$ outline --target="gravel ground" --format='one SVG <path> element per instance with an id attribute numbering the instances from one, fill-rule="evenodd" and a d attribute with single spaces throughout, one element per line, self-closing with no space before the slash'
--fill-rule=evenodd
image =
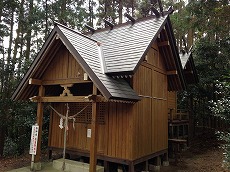
<path id="1" fill-rule="evenodd" d="M 181 158 L 180 158 L 178 163 L 176 164 L 174 160 L 170 158 L 170 165 L 167 167 L 161 167 L 161 172 L 226 172 L 230 171 L 223 167 L 223 151 L 220 147 L 222 143 L 216 139 L 215 135 L 208 133 L 210 134 L 200 135 L 201 136 L 195 138 L 192 144 L 192 146 L 181 153 Z M 4 172 L 10 170 L 27 166 L 31 165 L 30 164 L 31 156 L 27 154 L 17 157 L 11 157 L 0 159 L 0 172 Z M 44 161 L 47 161 L 47 157 L 44 155 Z"/>

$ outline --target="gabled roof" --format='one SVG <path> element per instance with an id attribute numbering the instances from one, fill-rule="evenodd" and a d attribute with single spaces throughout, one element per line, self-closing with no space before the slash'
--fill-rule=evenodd
<path id="1" fill-rule="evenodd" d="M 153 16 L 136 21 L 135 24 L 127 23 L 116 26 L 111 30 L 107 28 L 97 31 L 92 35 L 88 36 L 60 24 L 56 24 L 44 45 L 32 64 L 30 68 L 12 96 L 13 99 L 27 99 L 30 97 L 35 95 L 36 86 L 28 85 L 29 78 L 34 78 L 38 79 L 47 68 L 50 61 L 49 58 L 55 58 L 52 52 L 59 48 L 63 43 L 84 70 L 106 99 L 117 99 L 137 101 L 141 99 L 125 80 L 115 76 L 126 76 L 134 74 L 148 52 L 154 41 L 169 41 L 171 46 L 165 49 L 169 52 L 165 54 L 165 59 L 168 64 L 168 70 L 174 70 L 178 71 L 178 76 L 172 76 L 169 80 L 170 90 L 185 89 L 185 84 L 182 72 L 182 68 L 178 52 L 176 48 L 175 40 L 168 14 L 163 17 L 157 18 Z M 174 81 L 180 83 L 175 86 L 171 85 Z M 162 30 L 167 33 L 166 35 L 162 34 Z M 161 38 L 158 38 L 159 34 Z"/>
<path id="2" fill-rule="evenodd" d="M 185 78 L 186 82 L 186 83 L 190 84 L 194 84 L 199 82 L 197 73 L 194 62 L 192 55 L 192 53 L 190 52 L 188 53 L 180 53 L 180 57 L 182 65 Z"/>
<path id="3" fill-rule="evenodd" d="M 167 21 L 168 15 L 158 18 L 151 16 L 143 20 L 139 20 L 135 22 L 135 24 L 130 23 L 126 23 L 117 27 L 115 27 L 111 30 L 107 29 L 100 30 L 91 35 L 91 38 L 95 39 L 103 43 L 103 49 L 107 71 L 106 73 L 111 74 L 124 73 L 133 74 L 136 70 L 146 54 L 149 48 L 156 39 L 162 29 Z"/>
<path id="4" fill-rule="evenodd" d="M 141 63 L 144 59 L 152 44 L 156 41 L 159 43 L 164 42 L 169 42 L 168 46 L 164 46 L 160 47 L 160 51 L 165 57 L 166 69 L 170 71 L 177 71 L 178 75 L 172 76 L 168 76 L 169 86 L 169 90 L 181 90 L 186 88 L 186 84 L 184 81 L 184 77 L 182 73 L 182 68 L 178 51 L 176 46 L 176 42 L 174 36 L 170 20 L 167 13 L 162 17 L 156 18 L 156 16 L 150 16 L 146 18 L 136 20 L 135 23 L 129 22 L 113 27 L 113 29 L 107 28 L 102 29 L 95 32 L 89 36 L 93 39 L 97 40 L 103 44 L 103 49 L 106 68 L 106 74 L 112 76 L 133 75 L 136 71 Z"/>
<path id="5" fill-rule="evenodd" d="M 106 75 L 102 72 L 101 67 L 99 53 L 101 44 L 95 40 L 92 39 L 76 31 L 70 29 L 64 26 L 57 24 L 52 31 L 48 39 L 36 58 L 20 84 L 14 93 L 12 99 L 27 99 L 30 97 L 22 97 L 22 92 L 31 87 L 32 86 L 28 86 L 29 82 L 29 78 L 34 78 L 34 75 L 38 75 L 35 71 L 40 67 L 44 65 L 44 60 L 46 57 L 45 53 L 51 50 L 50 47 L 55 44 L 58 40 L 56 39 L 60 39 L 61 41 L 71 53 L 98 88 L 104 96 L 108 99 L 118 99 L 139 100 L 140 98 L 124 79 L 115 79 Z M 42 72 L 40 69 L 39 73 L 43 72 L 47 69 L 43 67 Z M 33 95 L 27 95 L 30 96 L 35 96 Z"/>

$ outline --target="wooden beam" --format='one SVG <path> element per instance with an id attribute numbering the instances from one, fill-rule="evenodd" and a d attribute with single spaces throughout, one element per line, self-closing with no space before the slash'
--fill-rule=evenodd
<path id="1" fill-rule="evenodd" d="M 164 41 L 162 42 L 158 42 L 158 45 L 159 47 L 164 46 L 169 46 L 169 44 L 170 46 L 169 41 Z"/>
<path id="2" fill-rule="evenodd" d="M 62 94 L 59 95 L 63 97 L 66 96 L 73 96 L 68 88 L 73 86 L 73 84 L 65 84 L 60 86 L 64 88 L 64 89 Z"/>
<path id="3" fill-rule="evenodd" d="M 174 71 L 167 71 L 167 73 L 165 74 L 170 75 L 177 75 L 178 74 L 177 70 L 172 70 Z"/>
<path id="4" fill-rule="evenodd" d="M 90 96 L 92 95 L 88 96 L 57 96 L 49 97 L 35 96 L 30 98 L 31 101 L 34 102 L 91 102 L 93 101 Z M 107 102 L 108 100 L 102 96 L 98 95 L 97 95 L 95 99 L 94 98 L 95 102 Z"/>
<path id="5" fill-rule="evenodd" d="M 88 81 L 78 78 L 73 78 L 71 79 L 65 79 L 51 80 L 45 80 L 41 83 L 44 85 L 59 85 L 68 84 L 83 83 L 90 83 L 93 81 Z"/>
<path id="6" fill-rule="evenodd" d="M 93 81 L 88 81 L 78 78 L 63 79 L 49 80 L 42 80 L 30 78 L 29 80 L 29 84 L 38 85 L 64 85 L 68 84 L 83 83 L 90 83 Z"/>
<path id="7" fill-rule="evenodd" d="M 98 103 L 94 101 L 92 103 L 92 113 L 91 128 L 91 132 L 92 136 L 91 134 L 90 147 L 90 167 L 89 171 L 92 172 L 96 172 L 97 154 L 97 136 L 98 132 L 97 115 L 97 107 Z M 93 85 L 93 94 L 96 95 L 97 93 L 97 89 L 95 85 Z"/>
<path id="8" fill-rule="evenodd" d="M 35 170 L 42 170 L 40 169 L 41 167 L 41 141 L 42 131 L 43 115 L 43 106 L 44 106 L 42 102 L 38 102 L 37 107 L 37 118 L 36 123 L 38 124 L 39 128 L 38 136 L 37 149 L 37 153 L 35 157 Z M 44 86 L 40 86 L 39 89 L 39 96 L 44 96 L 45 92 L 45 90 Z"/>
<path id="9" fill-rule="evenodd" d="M 30 78 L 29 81 L 29 85 L 42 85 L 42 81 L 38 79 L 36 79 Z"/>
<path id="10" fill-rule="evenodd" d="M 190 70 L 190 71 L 185 70 L 184 73 L 187 74 L 193 74 L 193 71 Z"/>

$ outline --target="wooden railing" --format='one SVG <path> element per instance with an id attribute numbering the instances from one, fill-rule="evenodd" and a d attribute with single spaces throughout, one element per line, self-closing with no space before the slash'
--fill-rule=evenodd
<path id="1" fill-rule="evenodd" d="M 188 120 L 189 118 L 188 111 L 184 109 L 177 109 L 177 110 L 176 114 L 174 111 L 176 110 L 172 109 L 169 109 L 168 118 L 170 121 L 177 120 Z"/>

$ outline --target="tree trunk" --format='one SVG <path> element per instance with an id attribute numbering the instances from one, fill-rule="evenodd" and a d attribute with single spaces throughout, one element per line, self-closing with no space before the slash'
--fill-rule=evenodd
<path id="1" fill-rule="evenodd" d="M 4 5 L 2 0 L 0 2 L 0 24 L 1 22 L 2 13 Z M 1 34 L 0 36 L 2 36 Z"/>
<path id="2" fill-rule="evenodd" d="M 123 23 L 122 22 L 123 14 L 122 16 L 123 6 L 122 2 L 123 4 L 122 0 L 119 0 L 119 8 L 118 6 L 119 10 L 118 8 L 119 20 L 119 24 Z"/>
<path id="3" fill-rule="evenodd" d="M 187 107 L 189 107 L 188 111 L 189 115 L 189 125 L 188 140 L 188 145 L 189 143 L 188 147 L 190 145 L 192 140 L 194 137 L 195 126 L 194 119 L 194 107 L 193 102 L 194 104 L 193 99 L 193 95 L 190 95 L 188 100 L 189 106 Z"/>
<path id="4" fill-rule="evenodd" d="M 14 22 L 14 13 L 15 9 L 13 8 L 10 15 L 11 15 L 10 18 L 11 18 L 10 21 L 10 29 L 9 44 L 7 58 L 7 63 L 5 69 L 5 73 L 6 71 L 4 78 L 5 76 L 5 82 L 4 86 L 3 91 L 5 95 L 4 97 L 6 96 L 7 98 L 10 94 L 11 95 L 12 84 L 10 84 L 10 81 L 11 71 L 12 73 L 11 68 L 11 64 L 12 60 L 11 58 L 11 54 L 13 43 L 13 38 Z"/>
<path id="5" fill-rule="evenodd" d="M 188 45 L 187 43 L 188 51 L 190 49 L 193 44 L 194 33 L 194 29 L 192 28 L 191 27 L 188 31 Z"/>
<path id="6" fill-rule="evenodd" d="M 48 7 L 47 0 L 45 0 L 45 33 L 44 31 L 45 35 L 45 39 L 47 39 L 48 33 Z"/>
<path id="7" fill-rule="evenodd" d="M 14 70 L 16 62 L 16 58 L 18 53 L 17 52 L 19 51 L 17 51 L 19 47 L 19 45 L 21 41 L 20 42 L 20 37 L 22 30 L 22 20 L 24 17 L 23 18 L 24 14 L 24 9 L 23 11 L 24 7 L 23 9 L 24 3 L 26 1 L 22 0 L 21 1 L 19 12 L 19 16 L 18 29 L 16 31 L 17 35 L 15 39 L 15 44 L 13 53 L 12 66 L 12 71 Z M 21 43 L 21 47 L 23 46 Z"/>
<path id="8" fill-rule="evenodd" d="M 93 26 L 93 15 L 94 17 L 93 8 L 93 0 L 89 0 L 89 16 L 90 14 L 89 19 L 89 24 L 92 28 Z"/>
<path id="9" fill-rule="evenodd" d="M 60 23 L 64 24 L 65 26 L 67 24 L 66 21 L 67 23 L 66 18 L 66 0 L 62 0 L 61 3 L 61 15 L 59 19 Z"/>
<path id="10" fill-rule="evenodd" d="M 28 22 L 28 26 L 29 26 L 27 31 L 26 42 L 26 50 L 25 55 L 27 63 L 28 62 L 30 57 L 31 41 L 31 37 L 32 27 L 31 29 L 32 25 L 33 21 L 32 22 L 33 8 L 33 0 L 30 0 L 29 9 Z"/>
<path id="11" fill-rule="evenodd" d="M 0 127 L 0 157 L 4 156 L 3 155 L 4 147 L 5 140 L 6 128 L 3 126 L 4 127 Z"/>

